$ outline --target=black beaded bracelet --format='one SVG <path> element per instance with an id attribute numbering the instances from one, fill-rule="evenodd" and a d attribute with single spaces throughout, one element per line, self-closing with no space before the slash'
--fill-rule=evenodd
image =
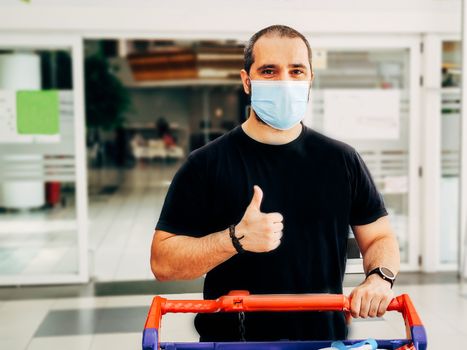
<path id="1" fill-rule="evenodd" d="M 235 235 L 235 225 L 230 225 L 229 228 L 229 234 L 232 241 L 233 246 L 234 246 L 238 253 L 244 253 L 245 251 L 242 246 L 240 242 L 240 239 L 244 238 L 244 234 L 242 237 L 238 238 Z"/>

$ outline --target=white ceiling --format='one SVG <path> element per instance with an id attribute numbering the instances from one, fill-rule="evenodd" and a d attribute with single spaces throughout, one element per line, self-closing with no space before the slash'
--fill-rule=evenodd
<path id="1" fill-rule="evenodd" d="M 265 9 L 273 7 L 289 8 L 294 7 L 302 9 L 305 8 L 313 8 L 327 10 L 341 10 L 350 9 L 363 11 L 388 9 L 386 10 L 402 10 L 400 9 L 413 10 L 448 9 L 454 7 L 458 8 L 463 0 L 399 0 L 385 1 L 363 0 L 294 0 L 254 0 L 254 8 L 259 8 L 263 6 Z M 251 1 L 247 0 L 198 0 L 194 1 L 188 0 L 28 0 L 24 1 L 20 0 L 0 0 L 0 7 L 6 6 L 7 7 L 15 6 L 20 7 L 37 6 L 60 7 L 107 7 L 111 8 L 118 7 L 175 7 L 179 5 L 186 7 L 198 7 L 209 6 L 210 8 L 243 7 L 246 12 L 251 8 Z"/>

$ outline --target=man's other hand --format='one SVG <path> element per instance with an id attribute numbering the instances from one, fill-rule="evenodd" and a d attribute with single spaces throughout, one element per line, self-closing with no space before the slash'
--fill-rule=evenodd
<path id="1" fill-rule="evenodd" d="M 355 318 L 379 317 L 383 316 L 387 309 L 387 308 L 394 296 L 390 283 L 384 280 L 378 274 L 372 274 L 361 284 L 352 291 L 350 295 L 350 309 L 351 315 Z"/>

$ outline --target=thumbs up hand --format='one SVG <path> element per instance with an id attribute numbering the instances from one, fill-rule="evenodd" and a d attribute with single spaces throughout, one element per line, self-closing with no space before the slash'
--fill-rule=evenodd
<path id="1" fill-rule="evenodd" d="M 282 236 L 283 224 L 283 216 L 279 213 L 262 213 L 260 209 L 263 196 L 263 193 L 260 187 L 255 185 L 252 199 L 246 210 L 242 219 L 236 226 L 235 231 L 237 237 L 241 237 L 244 236 L 240 241 L 244 249 L 251 252 L 266 252 L 274 250 L 280 245 Z"/>

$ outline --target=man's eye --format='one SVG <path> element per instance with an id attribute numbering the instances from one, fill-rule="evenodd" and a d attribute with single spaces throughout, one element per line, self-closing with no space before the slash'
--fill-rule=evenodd
<path id="1" fill-rule="evenodd" d="M 293 74 L 296 75 L 304 74 L 303 73 L 303 71 L 299 70 L 293 70 Z"/>
<path id="2" fill-rule="evenodd" d="M 269 75 L 273 74 L 273 70 L 269 69 L 266 69 L 261 72 L 264 74 Z"/>

